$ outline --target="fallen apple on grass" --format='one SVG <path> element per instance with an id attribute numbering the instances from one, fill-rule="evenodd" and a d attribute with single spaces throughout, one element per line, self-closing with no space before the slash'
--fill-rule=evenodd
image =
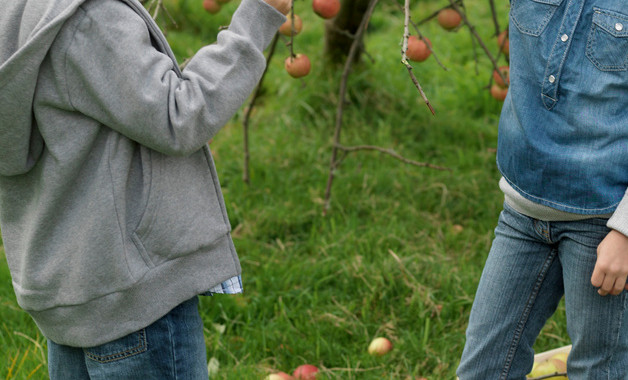
<path id="1" fill-rule="evenodd" d="M 284 64 L 285 69 L 288 73 L 288 74 L 294 78 L 299 78 L 305 76 L 309 73 L 311 68 L 311 64 L 309 58 L 304 54 L 299 53 L 294 56 L 290 56 L 285 59 Z"/>
<path id="2" fill-rule="evenodd" d="M 408 39 L 408 44 L 407 48 L 406 53 L 407 58 L 413 61 L 418 62 L 423 62 L 431 55 L 431 51 L 429 47 L 431 47 L 431 43 L 428 38 L 420 39 L 412 34 Z"/>
<path id="3" fill-rule="evenodd" d="M 315 380 L 319 371 L 319 370 L 316 366 L 309 364 L 303 364 L 296 368 L 292 375 L 298 380 Z"/>
<path id="4" fill-rule="evenodd" d="M 386 354 L 392 350 L 393 346 L 390 340 L 384 337 L 377 337 L 371 341 L 368 347 L 368 353 L 374 356 L 381 356 Z"/>
<path id="5" fill-rule="evenodd" d="M 280 372 L 282 371 L 274 373 L 268 375 L 265 379 L 266 380 L 292 380 L 296 379 L 292 376 L 284 372 Z"/>
<path id="6" fill-rule="evenodd" d="M 339 0 L 313 0 L 312 5 L 313 11 L 319 16 L 325 19 L 329 19 L 335 17 L 341 8 L 341 4 Z"/>
<path id="7" fill-rule="evenodd" d="M 569 378 L 565 375 L 567 372 L 567 359 L 568 353 L 558 353 L 545 360 L 535 363 L 531 372 L 526 376 L 529 378 L 535 378 L 542 377 L 548 380 L 564 380 Z M 549 376 L 554 375 L 556 376 Z"/>

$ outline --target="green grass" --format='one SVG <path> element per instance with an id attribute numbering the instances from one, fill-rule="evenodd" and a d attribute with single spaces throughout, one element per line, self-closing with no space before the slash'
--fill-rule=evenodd
<path id="1" fill-rule="evenodd" d="M 399 58 L 403 16 L 395 4 L 384 2 L 377 7 L 366 42 L 368 57 L 352 72 L 341 141 L 346 145 L 369 144 L 390 148 L 411 159 L 446 166 L 452 171 L 439 171 L 411 166 L 376 152 L 355 152 L 346 156 L 336 174 L 329 215 L 322 216 L 323 196 L 328 173 L 340 72 L 321 66 L 323 22 L 309 11 L 309 3 L 297 0 L 295 7 L 305 22 L 304 30 L 295 41 L 295 50 L 307 53 L 314 63 L 311 75 L 302 80 L 289 79 L 281 65 L 289 50 L 281 44 L 270 66 L 263 93 L 251 122 L 251 184 L 242 183 L 242 110 L 222 130 L 212 145 L 243 269 L 245 295 L 205 297 L 201 300 L 209 358 L 219 365 L 216 379 L 260 379 L 274 369 L 290 372 L 301 363 L 312 363 L 322 368 L 324 379 L 405 379 L 409 376 L 424 376 L 430 379 L 453 379 L 463 345 L 466 322 L 503 198 L 498 187 L 494 153 L 500 104 L 491 98 L 486 89 L 492 69 L 478 49 L 479 61 L 475 63 L 469 31 L 444 32 L 433 22 L 422 27 L 448 70 L 444 70 L 431 58 L 423 64 L 415 64 L 415 72 L 438 115 L 429 115 Z M 28 316 L 17 307 L 5 259 L 0 261 L 0 350 L 5 353 L 0 364 L 0 379 L 46 378 L 45 340 Z M 227 25 L 234 3 L 218 16 L 203 14 L 200 0 L 172 0 L 167 4 L 180 26 L 167 25 L 167 35 L 181 61 L 205 43 L 212 42 L 220 25 Z M 466 0 L 471 19 L 491 49 L 496 50 L 489 13 L 484 0 Z M 540 351 L 567 344 L 564 316 L 559 312 L 548 324 L 535 346 Z M 388 336 L 396 346 L 388 356 L 374 358 L 366 353 L 367 344 L 376 336 Z M 418 2 L 412 13 L 417 21 L 446 2 Z M 508 9 L 499 9 L 504 23 Z"/>

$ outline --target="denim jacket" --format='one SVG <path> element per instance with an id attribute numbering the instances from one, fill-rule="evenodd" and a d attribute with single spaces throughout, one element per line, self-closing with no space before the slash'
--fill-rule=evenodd
<path id="1" fill-rule="evenodd" d="M 600 215 L 614 212 L 624 197 L 628 184 L 628 0 L 511 0 L 509 32 L 510 36 L 510 88 L 502 110 L 499 127 L 497 163 L 502 174 L 511 186 L 528 200 L 563 211 L 587 215 Z M 628 223 L 628 216 L 622 216 L 623 221 Z"/>

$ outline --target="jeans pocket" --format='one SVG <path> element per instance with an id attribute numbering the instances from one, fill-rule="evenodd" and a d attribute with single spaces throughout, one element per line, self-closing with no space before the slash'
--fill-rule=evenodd
<path id="1" fill-rule="evenodd" d="M 101 364 L 116 362 L 142 353 L 147 351 L 147 341 L 145 328 L 138 331 L 111 342 L 99 346 L 83 349 L 87 358 Z"/>
<path id="2" fill-rule="evenodd" d="M 511 0 L 510 16 L 513 23 L 521 33 L 534 36 L 539 36 L 543 31 L 556 11 L 556 10 L 563 0 Z"/>
<path id="3" fill-rule="evenodd" d="M 594 8 L 591 27 L 586 46 L 586 55 L 591 62 L 601 71 L 626 71 L 628 68 L 628 16 L 614 11 Z"/>

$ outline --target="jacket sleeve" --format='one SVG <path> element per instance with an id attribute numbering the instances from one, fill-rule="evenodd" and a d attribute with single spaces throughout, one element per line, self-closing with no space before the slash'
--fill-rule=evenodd
<path id="1" fill-rule="evenodd" d="M 154 35 L 149 34 L 148 21 L 124 3 L 117 0 L 99 0 L 84 8 L 84 15 L 66 52 L 65 85 L 71 108 L 91 118 L 141 144 L 167 155 L 188 155 L 200 149 L 233 115 L 246 99 L 259 80 L 265 66 L 264 50 L 286 17 L 262 0 L 243 0 L 233 17 L 229 28 L 220 32 L 216 43 L 202 48 L 191 59 L 182 74 L 168 54 L 154 47 Z"/>
<path id="2" fill-rule="evenodd" d="M 608 227 L 618 231 L 627 236 L 628 236 L 628 189 L 623 198 L 607 223 Z"/>

